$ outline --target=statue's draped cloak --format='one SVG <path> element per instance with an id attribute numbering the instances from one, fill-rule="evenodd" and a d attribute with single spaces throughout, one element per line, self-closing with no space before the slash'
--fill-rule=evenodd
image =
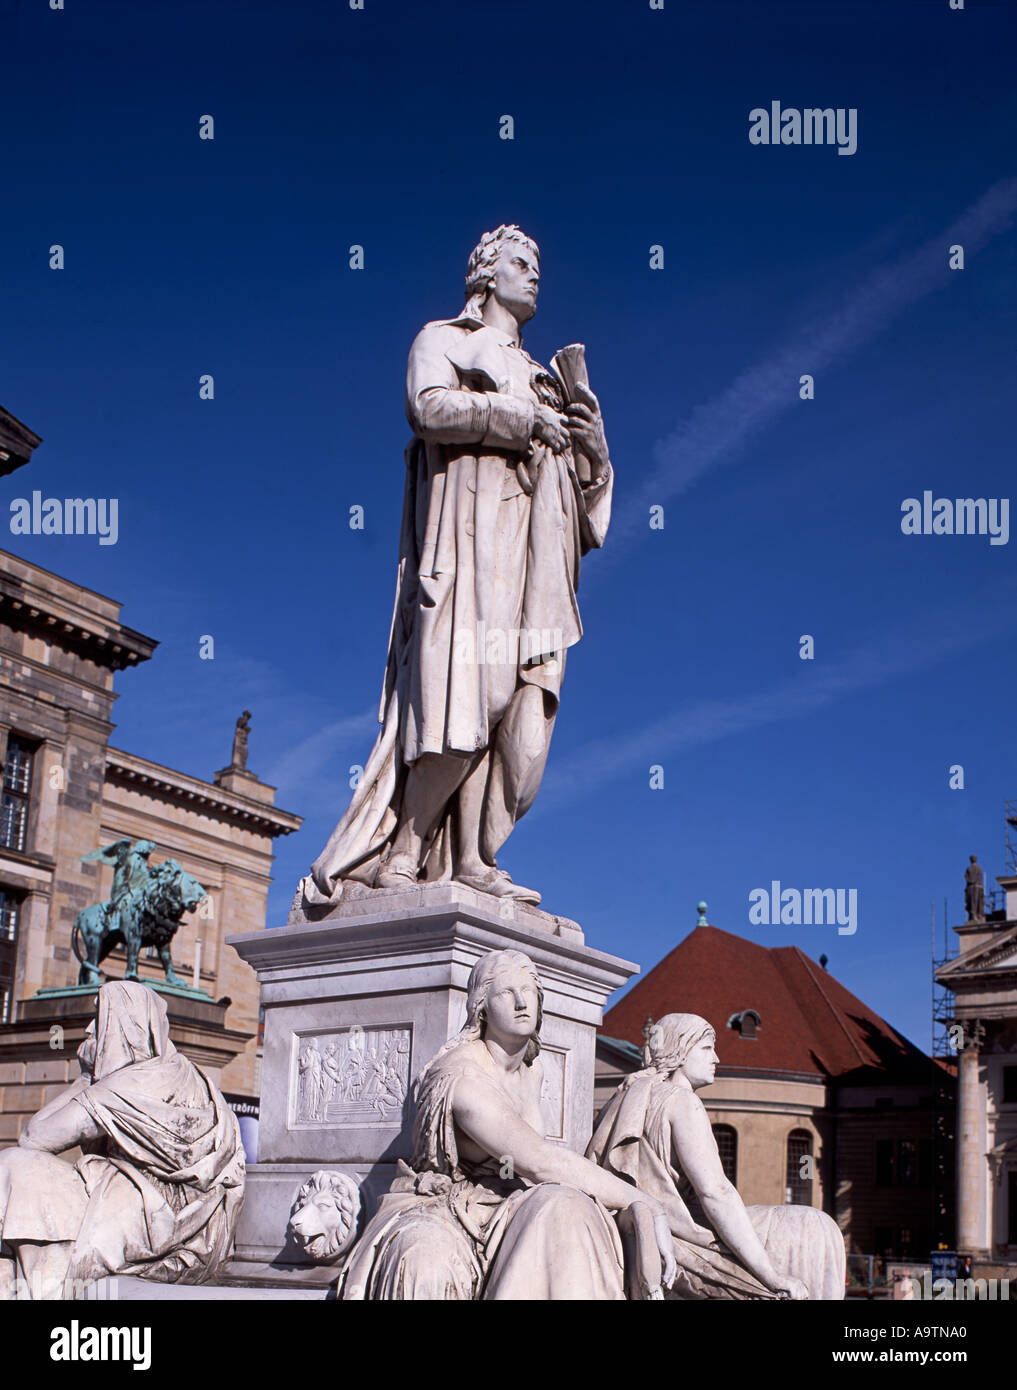
<path id="1" fill-rule="evenodd" d="M 108 1018 L 100 1016 L 97 1032 L 99 1040 L 93 1083 L 77 1097 L 106 1137 L 105 1154 L 86 1154 L 77 1165 L 89 1195 L 89 1204 L 72 1253 L 69 1277 L 87 1279 L 112 1270 L 170 1282 L 203 1282 L 228 1255 L 243 1199 L 244 1157 L 238 1122 L 219 1091 L 169 1041 L 166 1011 L 152 990 L 132 991 L 130 1005 L 117 1006 L 108 984 L 100 994 L 100 1010 L 106 1005 Z M 120 1211 L 124 1219 L 111 1244 L 110 1210 Z"/>
<path id="2" fill-rule="evenodd" d="M 512 691 L 520 682 L 541 687 L 549 715 L 557 708 L 567 649 L 583 635 L 576 596 L 582 554 L 603 544 L 610 518 L 613 472 L 594 484 L 580 484 L 570 450 L 558 455 L 531 438 L 536 403 L 563 405 L 557 380 L 500 332 L 468 316 L 426 325 L 412 345 L 407 376 L 407 414 L 415 436 L 406 452 L 406 476 L 396 592 L 379 720 L 382 729 L 350 804 L 304 885 L 308 903 L 332 899 L 338 881 L 349 877 L 372 883 L 380 851 L 396 829 L 406 767 L 425 753 L 472 755 L 487 747 Z M 552 650 L 523 648 L 510 671 L 497 661 L 457 659 L 455 645 L 472 635 L 479 653 L 491 629 L 513 629 L 526 633 L 555 634 Z M 448 811 L 434 836 L 424 874 L 429 880 L 451 876 Z"/>

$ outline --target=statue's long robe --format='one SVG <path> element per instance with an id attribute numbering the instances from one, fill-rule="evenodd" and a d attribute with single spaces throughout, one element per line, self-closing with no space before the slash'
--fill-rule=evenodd
<path id="1" fill-rule="evenodd" d="M 531 440 L 536 403 L 563 404 L 556 380 L 500 331 L 466 316 L 426 325 L 413 343 L 408 364 L 406 409 L 415 436 L 408 449 L 398 579 L 379 722 L 383 726 L 354 797 L 305 883 L 305 902 L 333 899 L 338 881 L 352 877 L 371 884 L 382 850 L 397 826 L 406 767 L 425 753 L 472 755 L 491 747 L 493 734 L 522 683 L 544 691 L 544 746 L 535 755 L 520 748 L 519 758 L 536 757 L 528 794 L 514 805 L 487 804 L 484 815 L 503 818 L 491 835 L 496 840 L 532 801 L 558 704 L 566 651 L 583 635 L 576 596 L 581 556 L 604 541 L 610 517 L 613 473 L 590 485 L 579 482 L 570 449 L 559 455 Z M 450 876 L 450 802 L 430 846 L 425 877 L 432 879 Z M 502 657 L 490 634 L 540 633 Z"/>

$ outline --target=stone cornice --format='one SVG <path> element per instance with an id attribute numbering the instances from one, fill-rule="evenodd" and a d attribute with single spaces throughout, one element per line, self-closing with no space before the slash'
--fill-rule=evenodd
<path id="1" fill-rule="evenodd" d="M 42 441 L 42 438 L 0 405 L 0 477 L 9 474 L 29 461 L 33 451 Z"/>
<path id="2" fill-rule="evenodd" d="M 936 978 L 943 985 L 951 988 L 962 982 L 985 977 L 989 971 L 993 971 L 996 979 L 1011 973 L 1017 973 L 1017 958 L 1002 967 L 998 964 L 1008 956 L 1017 953 L 1017 923 L 1006 923 L 1003 930 L 993 938 L 941 965 L 936 972 Z"/>
<path id="3" fill-rule="evenodd" d="M 24 631 L 81 654 L 91 661 L 114 671 L 135 665 L 150 658 L 159 642 L 119 623 L 117 615 L 120 606 L 100 595 L 96 595 L 0 550 L 0 619 L 17 631 Z M 78 595 L 97 599 L 94 607 L 80 600 Z M 55 580 L 52 586 L 42 583 L 42 578 Z"/>
<path id="4" fill-rule="evenodd" d="M 106 781 L 129 788 L 147 789 L 186 809 L 205 811 L 231 822 L 239 827 L 275 837 L 292 833 L 303 823 L 301 817 L 225 790 L 215 785 L 162 766 L 141 757 L 112 748 L 107 748 Z"/>

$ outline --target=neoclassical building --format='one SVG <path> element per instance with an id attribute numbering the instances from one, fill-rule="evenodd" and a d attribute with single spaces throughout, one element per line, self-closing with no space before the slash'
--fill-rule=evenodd
<path id="1" fill-rule="evenodd" d="M 172 856 L 208 890 L 208 900 L 182 924 L 172 947 L 177 970 L 215 1000 L 179 1015 L 185 1001 L 172 1001 L 170 1018 L 179 1045 L 219 1073 L 224 1091 L 253 1098 L 258 1093 L 259 988 L 253 972 L 223 941 L 229 933 L 264 929 L 275 837 L 295 832 L 302 820 L 274 805 L 275 790 L 240 765 L 230 765 L 205 780 L 110 745 L 116 676 L 152 658 L 157 642 L 121 622 L 121 603 L 0 550 L 0 762 L 4 774 L 0 815 L 0 1145 L 16 1138 L 21 1119 L 47 1098 L 46 1086 L 68 1076 L 74 1061 L 48 1051 L 45 1037 L 33 1039 L 32 1020 L 38 1013 L 37 990 L 75 984 L 79 965 L 71 950 L 72 927 L 80 909 L 108 897 L 113 868 L 81 857 L 123 838 L 155 842 L 151 864 Z M 125 957 L 119 949 L 102 966 L 111 977 L 123 974 Z M 142 952 L 141 977 L 161 980 L 161 966 Z M 84 1021 L 68 1013 L 68 1050 Z"/>
<path id="2" fill-rule="evenodd" d="M 998 877 L 1006 905 L 983 920 L 970 920 L 955 929 L 960 939 L 960 953 L 937 969 L 937 982 L 953 993 L 952 1021 L 957 1052 L 957 1250 L 987 1263 L 1009 1265 L 1017 1264 L 1017 874 Z"/>
<path id="3" fill-rule="evenodd" d="M 850 1253 L 926 1259 L 936 1236 L 932 1214 L 934 1093 L 945 1079 L 940 1067 L 797 947 L 766 948 L 703 921 L 606 1013 L 597 1049 L 596 1105 L 599 1109 L 623 1076 L 640 1066 L 644 1027 L 668 1013 L 687 1012 L 705 1017 L 716 1029 L 719 1064 L 715 1083 L 701 1091 L 727 1172 L 746 1204 L 803 1203 L 823 1208 L 839 1222 Z"/>

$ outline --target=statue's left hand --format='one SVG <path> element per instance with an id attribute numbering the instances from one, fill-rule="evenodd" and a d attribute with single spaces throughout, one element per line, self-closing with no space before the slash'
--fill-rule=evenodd
<path id="1" fill-rule="evenodd" d="M 566 407 L 569 425 L 569 431 L 573 444 L 590 462 L 593 482 L 599 481 L 606 473 L 609 466 L 609 454 L 599 402 L 591 389 L 577 383 L 576 392 L 579 399 Z"/>
<path id="2" fill-rule="evenodd" d="M 673 1240 L 666 1212 L 657 1204 L 642 1196 L 617 1214 L 625 1250 L 626 1286 L 629 1299 L 659 1301 L 663 1299 L 663 1288 L 671 1288 L 677 1272 Z"/>

